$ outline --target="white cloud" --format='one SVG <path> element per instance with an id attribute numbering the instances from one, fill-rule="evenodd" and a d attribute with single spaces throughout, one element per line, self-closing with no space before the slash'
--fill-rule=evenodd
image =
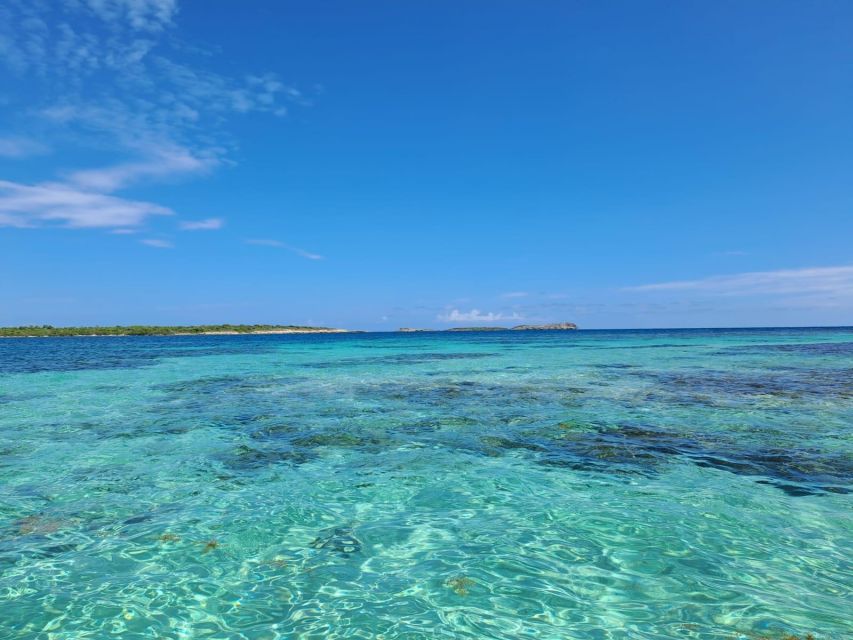
<path id="1" fill-rule="evenodd" d="M 48 146 L 40 142 L 26 137 L 14 136 L 9 137 L 0 137 L 0 157 L 19 158 L 44 154 L 50 150 Z"/>
<path id="2" fill-rule="evenodd" d="M 139 225 L 150 216 L 174 214 L 169 208 L 148 202 L 125 199 L 80 189 L 72 185 L 60 183 L 44 183 L 29 185 L 0 180 L 0 226 L 35 227 L 55 223 L 68 227 L 131 227 Z"/>
<path id="3" fill-rule="evenodd" d="M 675 281 L 630 287 L 625 290 L 640 292 L 683 291 L 703 292 L 708 294 L 741 296 L 754 295 L 779 295 L 818 294 L 853 298 L 853 266 L 836 266 L 743 273 L 734 275 L 716 276 L 695 280 Z"/>
<path id="4" fill-rule="evenodd" d="M 144 239 L 140 240 L 140 243 L 153 247 L 157 248 L 161 248 L 165 249 L 174 247 L 173 243 L 169 241 L 160 239 L 155 239 Z"/>
<path id="5" fill-rule="evenodd" d="M 202 230 L 217 230 L 223 227 L 225 221 L 221 218 L 209 218 L 207 219 L 192 221 L 182 221 L 179 226 L 183 230 L 191 231 Z"/>
<path id="6" fill-rule="evenodd" d="M 321 260 L 325 259 L 324 256 L 314 253 L 305 250 L 273 239 L 249 239 L 244 241 L 247 244 L 272 247 L 284 249 L 292 252 L 304 258 L 311 260 Z"/>
<path id="7" fill-rule="evenodd" d="M 511 299 L 522 298 L 527 297 L 530 293 L 523 291 L 515 291 L 513 292 L 508 292 L 501 294 L 500 298 Z"/>
<path id="8" fill-rule="evenodd" d="M 216 158 L 198 158 L 186 149 L 178 147 L 152 148 L 149 159 L 102 168 L 76 171 L 68 174 L 68 181 L 85 189 L 110 192 L 126 187 L 146 179 L 160 179 L 173 177 L 183 174 L 203 173 L 217 164 Z"/>
<path id="9" fill-rule="evenodd" d="M 464 322 L 462 323 L 472 322 L 491 323 L 503 321 L 508 321 L 523 320 L 524 317 L 515 312 L 508 314 L 501 312 L 492 312 L 484 313 L 477 309 L 473 309 L 467 312 L 463 312 L 457 309 L 453 309 L 449 313 L 437 315 L 437 320 L 444 322 Z"/>
<path id="10" fill-rule="evenodd" d="M 125 227 L 137 226 L 151 215 L 170 215 L 174 212 L 167 207 L 148 202 L 131 200 L 109 195 L 113 192 L 145 180 L 173 178 L 181 175 L 205 172 L 217 163 L 216 158 L 198 158 L 186 149 L 172 145 L 158 147 L 147 147 L 148 158 L 139 161 L 94 169 L 80 170 L 68 173 L 64 182 L 45 182 L 34 185 L 28 185 L 0 180 L 0 226 L 38 227 L 55 221 L 69 227 Z M 210 219 L 191 224 L 206 224 L 205 228 L 218 228 L 222 221 L 218 219 Z"/>

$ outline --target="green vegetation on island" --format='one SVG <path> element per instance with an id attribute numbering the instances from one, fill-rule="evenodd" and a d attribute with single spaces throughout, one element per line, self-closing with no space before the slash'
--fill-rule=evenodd
<path id="1" fill-rule="evenodd" d="M 290 325 L 267 325 L 263 324 L 247 325 L 220 324 L 214 325 L 165 326 L 132 325 L 128 326 L 59 327 L 48 325 L 9 327 L 0 327 L 0 337 L 52 337 L 75 336 L 146 336 L 236 334 L 275 334 L 298 333 L 332 333 L 347 332 L 343 329 Z"/>

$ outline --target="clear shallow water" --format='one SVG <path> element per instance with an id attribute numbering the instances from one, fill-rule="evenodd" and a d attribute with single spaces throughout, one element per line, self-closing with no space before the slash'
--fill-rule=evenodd
<path id="1" fill-rule="evenodd" d="M 485 638 L 772 638 L 811 632 L 818 638 L 850 638 L 853 560 L 853 330 L 682 331 L 15 339 L 0 341 L 0 638 Z"/>

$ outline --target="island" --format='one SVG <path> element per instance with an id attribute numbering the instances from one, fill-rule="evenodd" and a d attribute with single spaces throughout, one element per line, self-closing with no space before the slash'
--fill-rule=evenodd
<path id="1" fill-rule="evenodd" d="M 518 331 L 554 331 L 577 330 L 577 324 L 569 322 L 556 323 L 537 325 L 519 325 L 512 327 L 497 327 L 493 326 L 479 327 L 457 327 L 446 329 L 437 329 L 409 328 L 407 327 L 398 329 L 398 332 L 431 332 L 436 331 L 453 332 Z"/>
<path id="2" fill-rule="evenodd" d="M 555 330 L 577 330 L 577 325 L 569 322 L 558 323 L 537 325 L 519 325 L 512 328 L 512 330 Z"/>
<path id="3" fill-rule="evenodd" d="M 0 327 L 0 337 L 61 337 L 84 336 L 170 336 L 193 335 L 237 335 L 260 334 L 333 333 L 349 333 L 349 330 L 333 328 L 290 325 L 267 325 L 263 324 L 247 325 L 221 324 L 217 325 L 157 326 L 140 325 L 122 326 L 66 327 L 56 327 L 48 325 L 9 327 Z"/>

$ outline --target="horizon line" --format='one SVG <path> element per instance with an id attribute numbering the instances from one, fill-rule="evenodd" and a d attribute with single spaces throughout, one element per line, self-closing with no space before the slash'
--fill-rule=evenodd
<path id="1" fill-rule="evenodd" d="M 223 323 L 174 324 L 102 324 L 80 325 L 23 324 L 15 325 L 0 325 L 0 330 L 37 328 L 67 330 L 65 329 L 100 328 L 129 328 L 133 327 L 146 328 L 160 327 L 165 328 L 187 328 L 208 326 L 213 327 L 223 326 L 242 327 L 262 326 L 267 327 L 288 328 L 328 329 L 340 332 L 361 333 L 426 333 L 447 332 L 458 328 L 476 331 L 481 329 L 485 332 L 514 331 L 512 327 L 491 327 L 479 325 L 466 326 L 462 325 L 445 328 L 400 327 L 396 329 L 366 329 L 290 324 L 268 323 L 239 323 L 225 322 Z M 805 324 L 803 325 L 761 325 L 689 326 L 625 327 L 605 327 L 583 328 L 579 326 L 572 330 L 558 329 L 542 329 L 542 331 L 556 332 L 597 331 L 650 331 L 673 330 L 761 330 L 784 329 L 853 329 L 853 324 L 839 324 L 819 325 Z"/>

